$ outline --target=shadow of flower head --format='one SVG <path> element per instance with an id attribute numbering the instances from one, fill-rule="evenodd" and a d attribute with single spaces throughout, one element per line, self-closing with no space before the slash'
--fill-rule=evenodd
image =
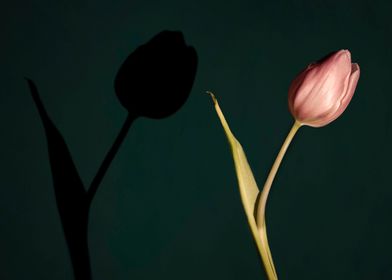
<path id="1" fill-rule="evenodd" d="M 167 117 L 178 111 L 188 98 L 195 78 L 197 65 L 197 55 L 194 48 L 186 45 L 184 38 L 181 32 L 175 31 L 162 31 L 145 44 L 140 46 L 128 56 L 118 71 L 114 84 L 116 93 L 121 103 L 128 111 L 132 115 L 136 117 L 141 116 L 149 118 L 158 119 Z"/>

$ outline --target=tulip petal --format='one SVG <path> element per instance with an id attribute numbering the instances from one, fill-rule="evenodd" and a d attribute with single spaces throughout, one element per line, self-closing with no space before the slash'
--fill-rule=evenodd
<path id="1" fill-rule="evenodd" d="M 296 95 L 295 94 L 298 89 L 301 85 L 306 76 L 307 72 L 315 66 L 315 64 L 309 64 L 307 68 L 300 72 L 301 73 L 297 75 L 292 82 L 289 88 L 289 92 L 288 96 L 289 100 L 288 105 L 289 103 L 289 109 L 292 114 L 294 114 L 294 104 Z"/>
<path id="2" fill-rule="evenodd" d="M 349 79 L 348 87 L 346 93 L 342 98 L 340 101 L 339 105 L 340 105 L 338 109 L 333 115 L 330 122 L 334 121 L 337 118 L 345 111 L 349 104 L 354 94 L 360 75 L 360 68 L 358 64 L 353 62 L 352 67 L 352 71 L 350 76 Z"/>
<path id="3" fill-rule="evenodd" d="M 254 213 L 258 202 L 258 197 L 260 192 L 250 167 L 243 149 L 240 143 L 232 133 L 215 97 L 212 93 L 208 92 L 212 97 L 216 111 L 223 127 L 229 143 L 230 145 L 237 175 L 240 194 L 242 202 L 252 234 L 264 265 L 265 270 L 270 280 L 278 280 L 268 243 L 265 225 L 265 220 L 259 233 Z"/>

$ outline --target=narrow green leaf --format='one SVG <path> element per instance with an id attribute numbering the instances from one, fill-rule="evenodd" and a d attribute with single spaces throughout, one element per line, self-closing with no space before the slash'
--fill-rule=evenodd
<path id="1" fill-rule="evenodd" d="M 231 148 L 233 158 L 238 181 L 239 188 L 241 199 L 253 237 L 255 241 L 267 275 L 269 280 L 274 280 L 278 279 L 274 266 L 269 247 L 267 237 L 265 221 L 264 216 L 262 220 L 262 224 L 258 227 L 256 223 L 255 210 L 257 204 L 260 191 L 257 185 L 243 149 L 239 141 L 235 137 L 231 131 L 229 126 L 224 116 L 214 95 L 210 92 L 207 92 L 211 95 L 215 108 L 224 130 Z"/>

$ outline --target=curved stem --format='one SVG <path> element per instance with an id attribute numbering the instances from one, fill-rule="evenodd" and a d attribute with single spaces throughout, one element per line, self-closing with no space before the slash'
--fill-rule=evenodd
<path id="1" fill-rule="evenodd" d="M 285 140 L 277 156 L 268 176 L 263 188 L 257 208 L 256 217 L 256 221 L 259 231 L 262 232 L 265 228 L 265 211 L 267 199 L 273 182 L 279 167 L 286 152 L 293 138 L 298 130 L 302 125 L 300 122 L 296 121 L 295 122 Z"/>
<path id="2" fill-rule="evenodd" d="M 276 280 L 278 279 L 276 271 L 274 265 L 271 252 L 269 247 L 266 228 L 265 215 L 266 204 L 271 187 L 280 165 L 285 154 L 291 142 L 299 128 L 303 125 L 297 121 L 295 121 L 280 150 L 276 158 L 268 176 L 260 196 L 259 202 L 257 206 L 256 217 L 256 222 L 260 237 L 262 245 L 266 251 L 266 255 L 262 255 L 262 259 L 266 270 L 267 276 L 269 280 Z"/>

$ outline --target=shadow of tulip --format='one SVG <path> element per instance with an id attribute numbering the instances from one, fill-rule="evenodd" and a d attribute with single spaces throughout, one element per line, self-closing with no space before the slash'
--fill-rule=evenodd
<path id="1" fill-rule="evenodd" d="M 118 135 L 99 168 L 89 187 L 85 189 L 63 137 L 48 115 L 39 96 L 37 88 L 32 80 L 27 79 L 30 91 L 42 121 L 45 130 L 56 201 L 74 272 L 74 279 L 79 280 L 88 280 L 92 279 L 91 269 L 88 246 L 88 222 L 90 206 L 104 176 L 127 134 L 134 120 L 140 117 L 159 119 L 167 117 L 179 110 L 188 98 L 195 78 L 197 66 L 197 55 L 195 49 L 186 45 L 181 32 L 163 31 L 131 53 L 120 68 L 116 77 L 114 85 L 116 94 L 120 102 L 128 110 L 128 115 Z"/>

